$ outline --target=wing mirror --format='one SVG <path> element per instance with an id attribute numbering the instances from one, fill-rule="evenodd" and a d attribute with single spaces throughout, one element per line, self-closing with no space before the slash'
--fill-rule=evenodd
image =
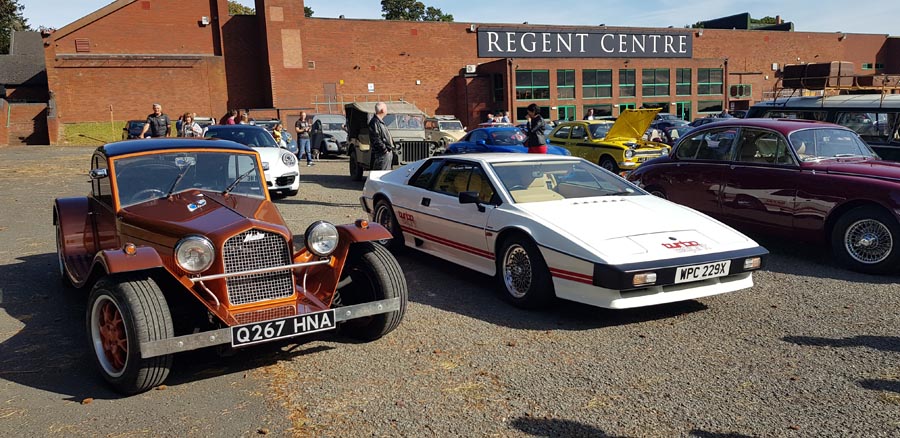
<path id="1" fill-rule="evenodd" d="M 108 177 L 108 169 L 104 168 L 100 168 L 98 169 L 94 169 L 90 170 L 89 175 L 92 180 L 96 180 Z"/>
<path id="2" fill-rule="evenodd" d="M 459 204 L 476 204 L 479 212 L 484 212 L 485 208 L 482 204 L 479 199 L 479 192 L 475 191 L 467 191 L 459 193 Z"/>

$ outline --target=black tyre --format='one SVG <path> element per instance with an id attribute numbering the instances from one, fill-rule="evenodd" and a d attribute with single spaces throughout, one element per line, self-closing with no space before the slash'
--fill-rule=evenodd
<path id="1" fill-rule="evenodd" d="M 603 156 L 600 160 L 599 165 L 603 168 L 611 172 L 618 174 L 619 172 L 619 168 L 617 164 L 611 157 L 607 156 Z"/>
<path id="2" fill-rule="evenodd" d="M 156 282 L 147 276 L 128 275 L 104 278 L 95 285 L 88 299 L 86 325 L 88 338 L 93 359 L 104 378 L 120 393 L 133 394 L 145 391 L 161 384 L 169 374 L 172 362 L 172 354 L 145 359 L 141 358 L 140 343 L 169 338 L 175 335 L 167 302 Z"/>
<path id="3" fill-rule="evenodd" d="M 549 270 L 539 250 L 530 238 L 520 235 L 513 235 L 504 240 L 497 255 L 497 279 L 502 297 L 514 305 L 523 308 L 535 308 L 547 305 L 553 300 L 555 294 Z"/>
<path id="4" fill-rule="evenodd" d="M 74 285 L 66 272 L 65 263 L 65 258 L 63 250 L 64 246 L 63 236 L 60 223 L 57 223 L 56 228 L 56 245 L 58 260 L 58 267 L 62 285 L 66 288 L 73 288 Z"/>
<path id="5" fill-rule="evenodd" d="M 349 153 L 349 172 L 352 180 L 357 181 L 363 181 L 363 169 L 358 162 L 357 155 L 357 151 L 354 150 Z"/>
<path id="6" fill-rule="evenodd" d="M 352 245 L 347 263 L 344 267 L 340 282 L 343 286 L 338 289 L 335 305 L 350 305 L 398 297 L 401 299 L 401 306 L 398 311 L 350 320 L 341 325 L 341 331 L 346 335 L 360 340 L 369 341 L 378 339 L 394 330 L 400 323 L 406 312 L 408 297 L 407 283 L 398 262 L 386 248 L 372 242 L 360 242 Z"/>
<path id="7" fill-rule="evenodd" d="M 394 251 L 402 249 L 404 244 L 402 232 L 393 210 L 392 205 L 385 199 L 381 199 L 375 203 L 373 218 L 375 222 L 383 226 L 391 232 L 393 238 L 389 239 L 380 240 L 379 243 Z"/>
<path id="8" fill-rule="evenodd" d="M 839 262 L 853 270 L 866 273 L 881 274 L 895 271 L 900 263 L 900 250 L 898 246 L 900 242 L 900 224 L 888 213 L 880 208 L 869 206 L 862 206 L 849 211 L 839 218 L 835 224 L 831 238 L 832 249 Z"/>

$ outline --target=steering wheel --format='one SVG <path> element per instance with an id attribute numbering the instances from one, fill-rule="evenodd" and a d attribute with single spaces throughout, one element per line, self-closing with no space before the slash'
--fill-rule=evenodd
<path id="1" fill-rule="evenodd" d="M 154 188 L 150 188 L 139 191 L 131 197 L 131 202 L 136 203 L 140 201 L 153 199 L 156 198 L 161 198 L 166 196 L 166 193 L 159 189 Z"/>

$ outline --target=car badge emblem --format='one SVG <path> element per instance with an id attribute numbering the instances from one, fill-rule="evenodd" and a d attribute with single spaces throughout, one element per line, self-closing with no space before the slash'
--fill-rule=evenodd
<path id="1" fill-rule="evenodd" d="M 256 233 L 250 232 L 252 233 L 247 234 L 243 241 L 245 243 L 260 240 L 265 238 L 265 234 L 261 233 Z"/>

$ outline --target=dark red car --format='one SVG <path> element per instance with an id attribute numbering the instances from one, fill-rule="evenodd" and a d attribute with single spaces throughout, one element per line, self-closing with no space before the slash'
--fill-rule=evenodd
<path id="1" fill-rule="evenodd" d="M 900 258 L 900 163 L 882 161 L 854 131 L 834 124 L 807 121 L 766 119 L 741 119 L 733 118 L 707 124 L 687 134 L 678 141 L 670 156 L 649 161 L 629 175 L 628 179 L 654 194 L 705 213 L 741 230 L 776 235 L 798 240 L 829 243 L 837 259 L 852 269 L 872 273 L 899 272 Z"/>

